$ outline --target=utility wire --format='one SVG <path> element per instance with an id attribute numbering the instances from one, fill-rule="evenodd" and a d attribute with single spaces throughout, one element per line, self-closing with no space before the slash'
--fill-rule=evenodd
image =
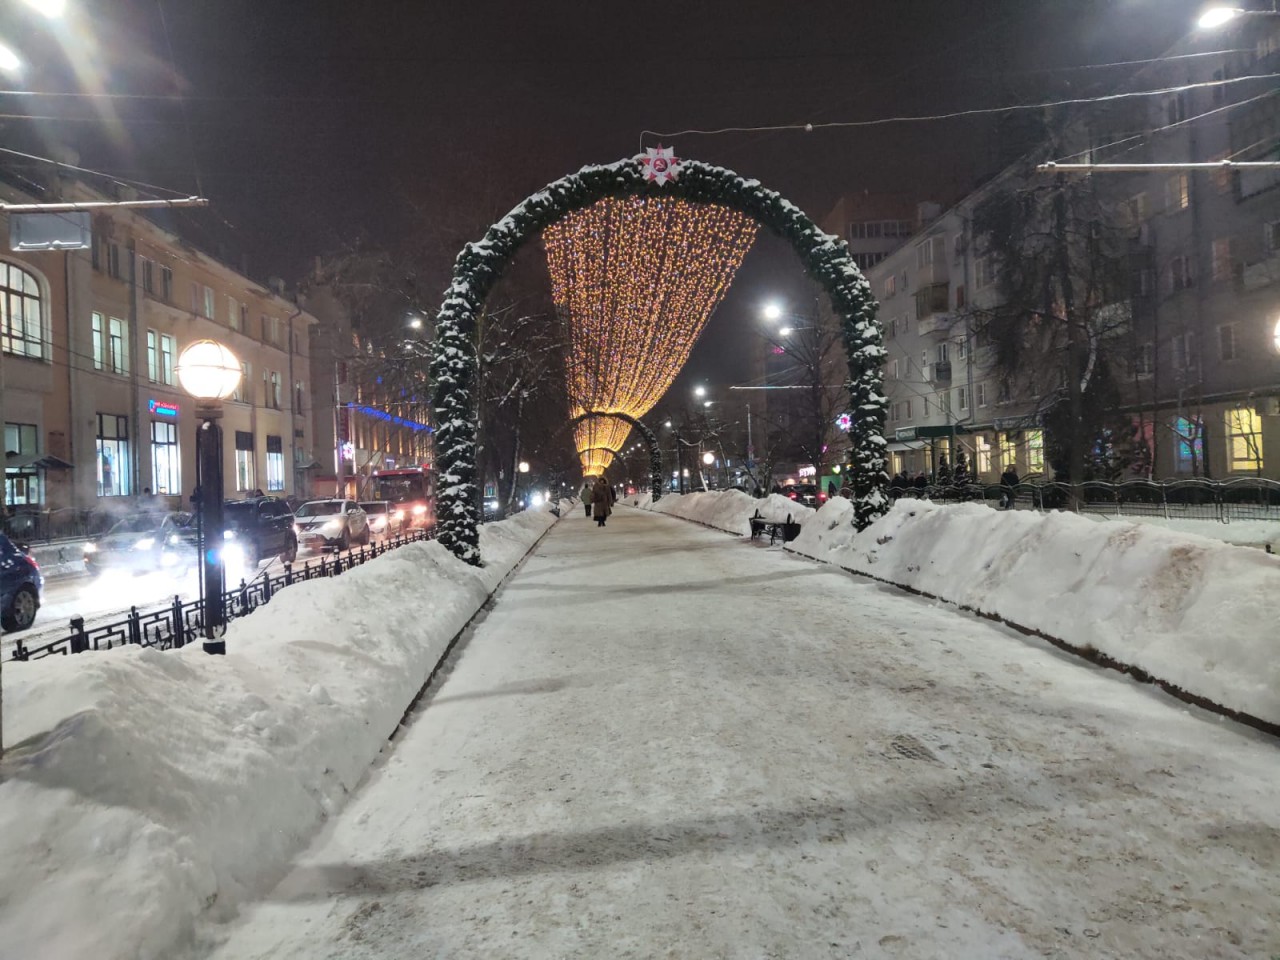
<path id="1" fill-rule="evenodd" d="M 998 107 L 978 108 L 940 114 L 888 117 L 869 120 L 726 127 L 713 129 L 693 129 L 665 132 L 645 130 L 641 134 L 641 143 L 645 137 L 670 138 L 693 135 L 709 136 L 730 133 L 789 131 L 812 132 L 819 129 L 858 128 L 901 123 L 928 122 L 1002 113 L 1108 102 L 1144 97 L 1163 96 L 1190 90 L 1222 86 L 1245 82 L 1280 78 L 1280 72 L 1208 81 L 1142 91 L 1133 91 L 1093 97 L 1068 99 L 1030 104 L 1016 104 Z"/>
<path id="2" fill-rule="evenodd" d="M 132 186 L 148 191 L 156 191 L 171 194 L 176 198 L 186 198 L 188 193 L 139 181 L 112 175 L 88 168 L 3 147 L 0 147 L 0 153 L 49 164 L 61 168 L 98 177 L 113 183 Z"/>

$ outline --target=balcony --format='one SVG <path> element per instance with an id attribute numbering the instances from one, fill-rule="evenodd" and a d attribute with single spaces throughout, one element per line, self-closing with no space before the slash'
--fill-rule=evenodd
<path id="1" fill-rule="evenodd" d="M 914 294 L 919 334 L 935 333 L 941 330 L 945 331 L 950 325 L 951 317 L 948 313 L 950 289 L 948 283 L 931 283 L 918 287 Z"/>
<path id="2" fill-rule="evenodd" d="M 949 266 L 945 259 L 938 259 L 931 263 L 917 267 L 914 276 L 918 281 L 920 288 L 938 285 L 947 286 L 949 282 Z"/>
<path id="3" fill-rule="evenodd" d="M 946 311 L 923 316 L 918 320 L 917 331 L 919 336 L 934 335 L 948 336 L 956 317 Z"/>

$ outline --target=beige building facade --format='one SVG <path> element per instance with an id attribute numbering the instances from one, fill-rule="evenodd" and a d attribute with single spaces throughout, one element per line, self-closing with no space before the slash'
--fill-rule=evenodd
<path id="1" fill-rule="evenodd" d="M 138 213 L 116 207 L 92 216 L 92 249 L 41 253 L 0 252 L 0 265 L 6 274 L 2 382 L 6 441 L 6 510 L 11 514 L 44 514 L 58 521 L 87 512 L 126 513 L 146 498 L 173 509 L 186 507 L 195 484 L 196 403 L 179 385 L 176 368 L 181 350 L 196 340 L 212 339 L 226 344 L 241 361 L 243 377 L 236 395 L 224 403 L 224 486 L 229 499 L 259 491 L 278 496 L 309 496 L 313 447 L 309 330 L 317 320 L 277 291 L 256 283 Z M 78 183 L 62 183 L 59 198 L 66 200 L 108 200 Z M 39 292 L 34 298 L 16 290 L 20 285 Z"/>

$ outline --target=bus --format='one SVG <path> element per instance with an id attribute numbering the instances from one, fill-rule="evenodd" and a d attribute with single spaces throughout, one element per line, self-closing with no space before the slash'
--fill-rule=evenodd
<path id="1" fill-rule="evenodd" d="M 403 523 L 406 528 L 425 528 L 434 524 L 434 479 L 430 470 L 422 467 L 375 470 L 372 475 L 373 496 L 369 499 L 390 502 L 403 512 Z"/>

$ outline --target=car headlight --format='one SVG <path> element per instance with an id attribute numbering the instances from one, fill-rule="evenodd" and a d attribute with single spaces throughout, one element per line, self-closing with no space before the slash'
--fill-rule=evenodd
<path id="1" fill-rule="evenodd" d="M 421 515 L 425 514 L 427 510 L 426 506 L 422 504 L 417 504 L 412 509 L 414 515 Z"/>
<path id="2" fill-rule="evenodd" d="M 91 554 L 97 552 L 98 546 L 94 543 L 88 542 L 84 544 L 83 549 L 84 554 Z"/>
<path id="3" fill-rule="evenodd" d="M 499 505 L 498 500 L 490 500 L 486 502 L 486 508 L 492 510 L 497 510 Z"/>
<path id="4" fill-rule="evenodd" d="M 147 551 L 153 548 L 155 544 L 155 540 L 154 537 L 144 537 L 135 542 L 134 549 L 140 551 Z"/>
<path id="5" fill-rule="evenodd" d="M 343 525 L 341 520 L 334 519 L 326 522 L 321 529 L 326 532 L 336 533 L 341 530 Z"/>
<path id="6" fill-rule="evenodd" d="M 224 540 L 232 540 L 236 539 L 236 535 L 235 531 L 231 530 L 224 530 Z"/>
<path id="7" fill-rule="evenodd" d="M 238 544 L 228 544 L 223 547 L 222 554 L 222 559 L 225 564 L 244 565 L 245 557 L 242 547 Z"/>
<path id="8" fill-rule="evenodd" d="M 392 518 L 398 520 L 403 518 L 404 514 L 403 510 L 395 510 L 392 515 Z"/>
<path id="9" fill-rule="evenodd" d="M 167 543 L 172 546 L 176 546 L 182 544 L 182 539 L 178 535 L 174 534 L 169 536 Z"/>

